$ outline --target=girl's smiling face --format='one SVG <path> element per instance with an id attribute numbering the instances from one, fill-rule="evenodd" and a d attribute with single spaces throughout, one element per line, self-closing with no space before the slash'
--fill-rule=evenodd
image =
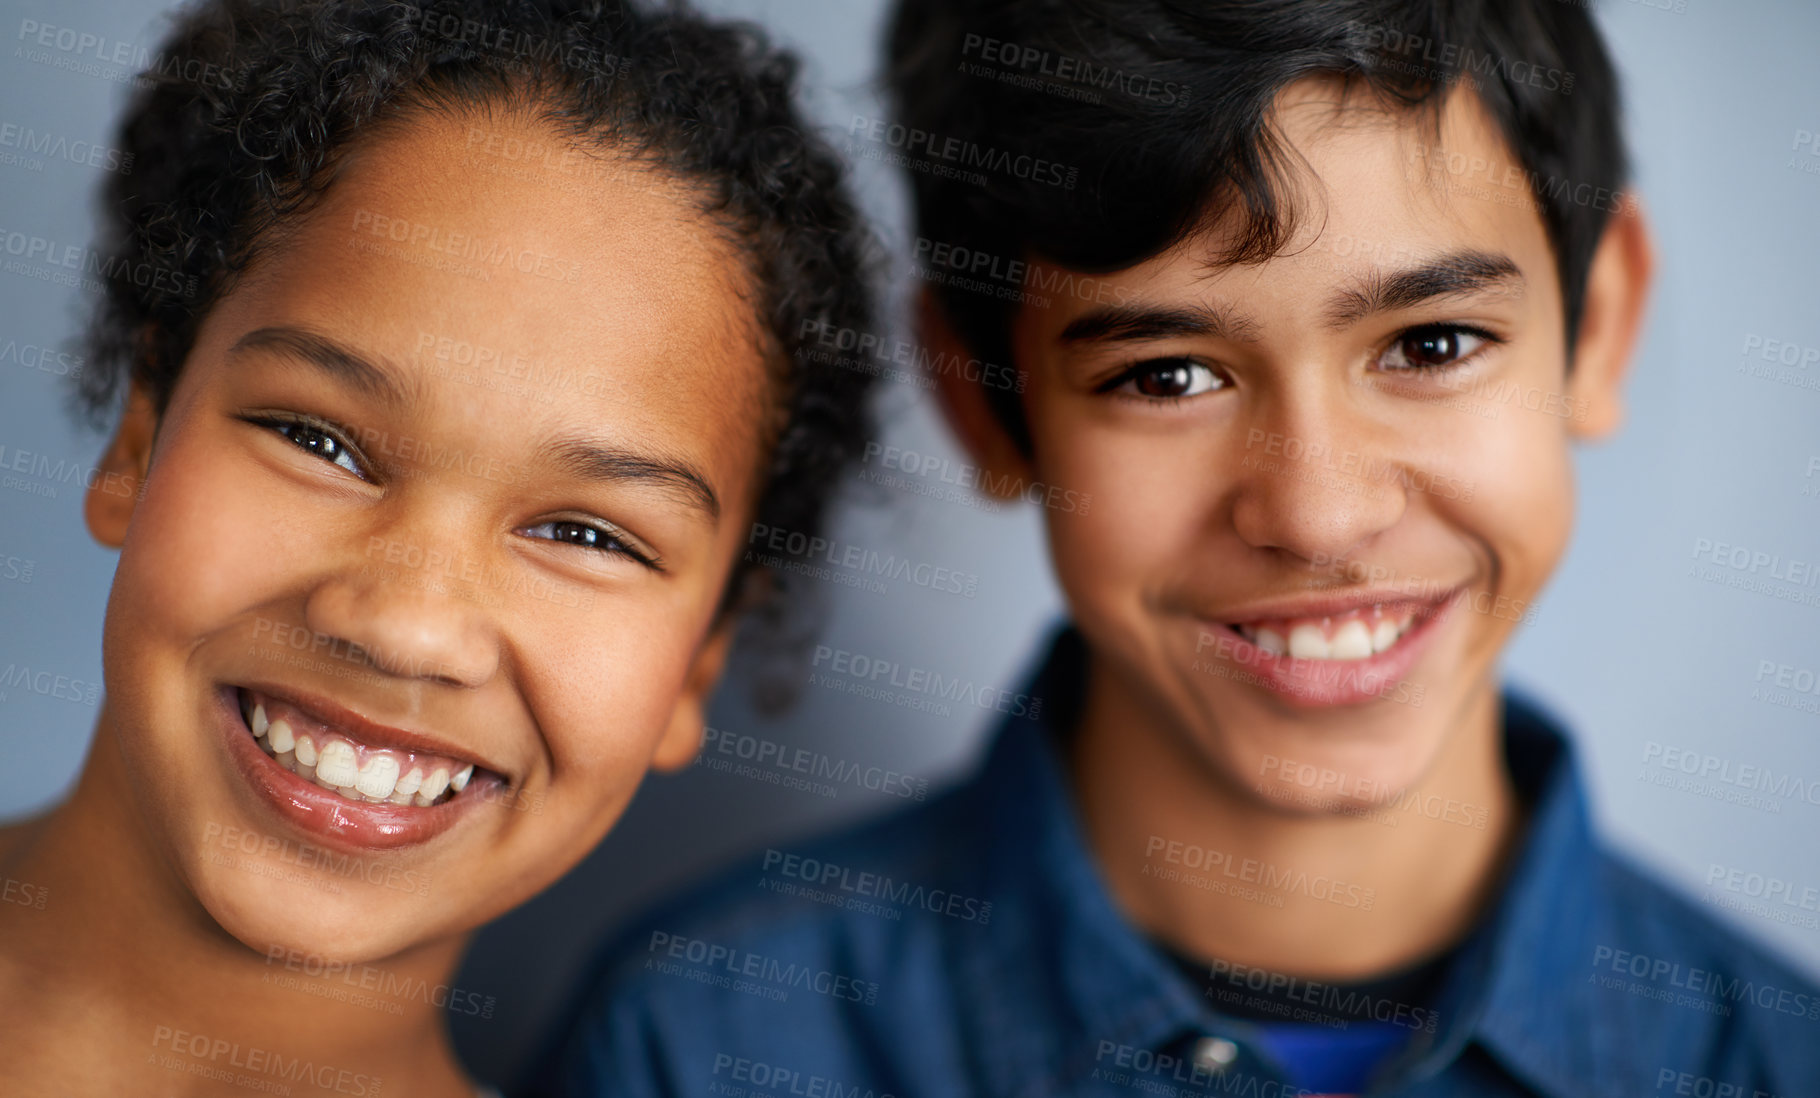
<path id="1" fill-rule="evenodd" d="M 107 460 L 117 470 L 149 463 L 140 499 L 92 495 L 90 528 L 122 550 L 104 629 L 108 699 L 100 733 L 117 741 L 126 788 L 148 844 L 227 932 L 261 952 L 281 946 L 349 960 L 379 957 L 469 929 L 525 900 L 580 861 L 622 812 L 649 766 L 678 767 L 691 758 L 727 639 L 715 616 L 759 488 L 767 360 L 743 259 L 682 182 L 610 156 L 512 157 L 512 149 L 566 147 L 536 122 L 496 115 L 483 121 L 416 117 L 358 145 L 325 197 L 209 312 L 151 441 L 152 415 L 136 400 Z"/>

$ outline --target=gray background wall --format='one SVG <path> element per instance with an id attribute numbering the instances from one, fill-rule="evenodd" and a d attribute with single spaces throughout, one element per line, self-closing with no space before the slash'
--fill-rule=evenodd
<path id="1" fill-rule="evenodd" d="M 1581 453 L 1582 510 L 1572 552 L 1507 659 L 1507 676 L 1550 702 L 1579 729 L 1603 827 L 1620 844 L 1698 896 L 1710 866 L 1725 865 L 1820 887 L 1820 807 L 1793 797 L 1772 813 L 1644 782 L 1652 741 L 1820 782 L 1820 694 L 1763 696 L 1757 677 L 1762 660 L 1820 673 L 1820 608 L 1716 584 L 1689 573 L 1698 538 L 1820 564 L 1820 360 L 1783 368 L 1744 354 L 1772 340 L 1820 353 L 1820 149 L 1795 139 L 1820 129 L 1820 7 L 1801 0 L 1687 0 L 1681 13 L 1633 0 L 1607 0 L 1598 11 L 1625 76 L 1638 186 L 1653 214 L 1665 266 L 1633 385 L 1630 424 L 1616 443 Z M 517 1061 L 575 975 L 577 955 L 643 905 L 740 852 L 892 808 L 899 799 L 845 787 L 832 799 L 700 769 L 649 782 L 627 818 L 590 859 L 544 897 L 484 931 L 458 983 L 499 1000 L 491 1020 L 458 1019 L 457 1036 L 478 1072 L 497 1077 Z M 838 536 L 979 575 L 972 600 L 893 585 L 885 595 L 832 586 L 829 643 L 988 684 L 1011 685 L 1058 606 L 1031 509 L 992 514 L 965 502 L 891 493 L 845 515 Z M 98 683 L 100 627 L 114 556 L 90 543 L 81 525 L 79 486 L 9 473 L 0 486 L 0 661 Z M 101 62 L 79 72 L 19 49 L 26 18 L 153 47 L 162 0 L 5 0 L 0 26 L 0 122 L 107 143 L 127 72 Z M 755 715 L 740 662 L 714 708 L 713 725 L 888 767 L 941 785 L 974 760 L 989 721 L 976 709 L 937 718 L 812 688 L 784 719 Z M 81 291 L 0 269 L 0 446 L 76 463 L 94 462 L 103 440 L 78 429 L 62 409 L 62 381 L 20 348 L 62 345 L 78 330 L 90 300 Z M 883 14 L 879 0 L 707 0 L 710 11 L 757 20 L 806 55 L 813 110 L 842 145 L 852 118 L 880 111 L 869 80 Z M 44 809 L 69 787 L 88 741 L 95 707 L 9 688 L 0 695 L 0 819 Z M 0 128 L 0 230 L 85 244 L 99 169 L 8 149 Z M 884 442 L 959 459 L 920 390 L 895 384 L 883 394 Z M 856 181 L 884 236 L 904 254 L 903 187 L 889 167 L 861 159 Z M 1820 930 L 1713 909 L 1820 976 Z M 906 290 L 900 263 L 894 301 Z"/>

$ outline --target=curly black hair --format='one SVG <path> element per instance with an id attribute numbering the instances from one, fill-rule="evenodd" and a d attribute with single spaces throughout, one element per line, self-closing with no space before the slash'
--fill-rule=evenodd
<path id="1" fill-rule="evenodd" d="M 748 24 L 709 22 L 677 6 L 648 11 L 631 0 L 200 0 L 181 11 L 125 114 L 118 144 L 135 168 L 114 178 L 103 193 L 100 251 L 111 257 L 98 314 L 84 338 L 88 367 L 77 377 L 77 400 L 97 427 L 108 427 L 129 381 L 143 386 L 161 414 L 206 315 L 269 243 L 321 198 L 352 142 L 420 111 L 450 111 L 491 104 L 528 105 L 574 144 L 606 146 L 688 183 L 706 216 L 736 241 L 749 266 L 776 394 L 767 429 L 770 467 L 754 521 L 807 534 L 817 532 L 840 475 L 870 433 L 869 375 L 809 355 L 804 341 L 818 330 L 871 328 L 875 249 L 845 189 L 843 164 L 795 110 L 796 60 Z M 748 604 L 777 631 L 794 622 L 779 597 L 754 596 L 753 571 L 742 561 L 729 585 L 722 609 Z"/>

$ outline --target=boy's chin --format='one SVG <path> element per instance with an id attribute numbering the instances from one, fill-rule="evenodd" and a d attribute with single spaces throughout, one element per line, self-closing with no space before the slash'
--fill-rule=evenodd
<path id="1" fill-rule="evenodd" d="M 1369 815 L 1395 803 L 1418 786 L 1435 765 L 1443 744 L 1439 735 L 1425 736 L 1417 729 L 1405 726 L 1394 743 L 1313 743 L 1286 738 L 1238 745 L 1227 753 L 1228 777 L 1260 805 L 1288 814 L 1308 817 Z"/>

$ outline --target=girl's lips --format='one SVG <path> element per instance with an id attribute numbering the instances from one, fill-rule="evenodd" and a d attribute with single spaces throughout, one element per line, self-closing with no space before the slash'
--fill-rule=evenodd
<path id="1" fill-rule="evenodd" d="M 1252 676 L 1239 681 L 1262 686 L 1294 706 L 1310 708 L 1338 707 L 1382 699 L 1408 700 L 1394 695 L 1405 685 L 1405 677 L 1450 614 L 1461 591 L 1456 590 L 1420 614 L 1390 648 L 1359 659 L 1301 659 L 1264 650 L 1228 623 L 1200 620 L 1202 638 L 1197 644 L 1197 661 L 1211 657 L 1238 668 L 1230 677 Z"/>
<path id="2" fill-rule="evenodd" d="M 449 830 L 501 783 L 497 777 L 478 771 L 463 794 L 427 808 L 351 801 L 289 771 L 261 749 L 241 716 L 237 688 L 230 685 L 216 690 L 214 710 L 218 725 L 226 741 L 230 758 L 264 808 L 323 845 L 353 852 L 394 849 L 425 843 Z"/>

